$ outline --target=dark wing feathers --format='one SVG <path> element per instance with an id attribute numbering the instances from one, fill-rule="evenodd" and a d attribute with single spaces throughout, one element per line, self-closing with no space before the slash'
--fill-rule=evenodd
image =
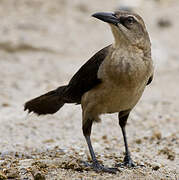
<path id="1" fill-rule="evenodd" d="M 148 86 L 152 81 L 153 79 L 153 74 L 149 79 L 147 83 Z"/>
<path id="2" fill-rule="evenodd" d="M 98 52 L 87 61 L 77 72 L 72 78 L 67 86 L 65 91 L 64 96 L 65 97 L 67 102 L 72 103 L 81 103 L 81 98 L 83 94 L 91 89 L 95 86 L 99 84 L 101 81 L 102 80 L 98 79 L 97 75 L 99 67 L 107 55 L 110 47 L 112 46 L 110 45 L 109 45 Z"/>

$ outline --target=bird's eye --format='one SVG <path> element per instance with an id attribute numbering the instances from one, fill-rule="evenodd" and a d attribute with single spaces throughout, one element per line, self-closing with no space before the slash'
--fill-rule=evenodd
<path id="1" fill-rule="evenodd" d="M 134 23 L 135 19 L 131 16 L 130 16 L 126 18 L 126 22 L 131 25 Z"/>

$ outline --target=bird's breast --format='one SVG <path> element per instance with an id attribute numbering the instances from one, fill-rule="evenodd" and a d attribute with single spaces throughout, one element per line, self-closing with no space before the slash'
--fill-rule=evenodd
<path id="1" fill-rule="evenodd" d="M 82 105 L 84 110 L 90 112 L 92 114 L 96 114 L 111 113 L 123 111 L 128 109 L 132 109 L 136 104 L 140 98 L 146 86 L 148 80 L 151 75 L 152 69 L 152 63 L 148 61 L 144 61 L 142 58 L 134 56 L 128 56 L 124 54 L 123 56 L 109 54 L 100 66 L 98 73 L 98 78 L 101 79 L 102 83 L 86 93 L 84 95 L 82 99 Z"/>
<path id="2" fill-rule="evenodd" d="M 141 85 L 146 83 L 151 74 L 151 71 L 152 67 L 151 62 L 147 61 L 144 61 L 141 57 L 135 56 L 126 56 L 125 54 L 122 56 L 117 55 L 119 56 L 110 55 L 112 56 L 106 58 L 103 63 L 100 67 L 98 73 L 98 77 L 104 81 L 105 82 L 109 81 L 118 86 L 135 88 L 136 87 L 141 86 Z"/>

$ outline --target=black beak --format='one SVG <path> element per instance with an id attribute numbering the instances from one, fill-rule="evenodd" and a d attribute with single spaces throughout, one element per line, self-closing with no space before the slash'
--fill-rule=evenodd
<path id="1" fill-rule="evenodd" d="M 116 17 L 114 13 L 99 12 L 92 15 L 92 17 L 94 17 L 103 21 L 111 24 L 116 25 L 119 23 L 119 19 Z"/>

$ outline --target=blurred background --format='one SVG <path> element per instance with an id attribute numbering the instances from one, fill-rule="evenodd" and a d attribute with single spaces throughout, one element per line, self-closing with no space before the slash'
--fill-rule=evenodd
<path id="1" fill-rule="evenodd" d="M 134 161 L 145 165 L 144 171 L 126 170 L 112 177 L 118 179 L 142 178 L 157 179 L 177 179 L 179 166 L 179 141 L 178 137 L 179 129 L 178 119 L 179 115 L 179 101 L 178 97 L 179 87 L 179 9 L 179 0 L 173 0 L 89 0 L 6 0 L 0 0 L 0 123 L 0 167 L 0 176 L 9 177 L 8 171 L 2 171 L 10 168 L 14 174 L 14 178 L 25 177 L 31 179 L 33 174 L 27 170 L 27 166 L 33 168 L 32 162 L 44 158 L 48 159 L 55 158 L 58 153 L 59 159 L 67 158 L 62 162 L 58 164 L 58 168 L 49 168 L 44 175 L 48 179 L 57 179 L 61 177 L 78 179 L 81 174 L 76 171 L 76 165 L 71 166 L 68 164 L 77 159 L 87 159 L 89 155 L 81 129 L 81 111 L 80 106 L 66 105 L 55 115 L 39 117 L 23 112 L 23 105 L 25 101 L 67 83 L 75 72 L 95 53 L 100 49 L 112 43 L 113 39 L 109 26 L 91 17 L 93 13 L 101 11 L 114 11 L 122 8 L 129 9 L 141 15 L 145 21 L 152 43 L 152 55 L 155 66 L 154 80 L 150 86 L 146 88 L 144 95 L 132 113 L 128 123 L 127 131 L 130 147 Z M 101 124 L 95 124 L 93 128 L 92 140 L 99 159 L 105 164 L 112 165 L 123 158 L 123 141 L 116 114 L 104 116 Z M 94 177 L 99 178 L 104 177 L 94 173 L 83 174 L 90 178 Z M 22 167 L 27 171 L 22 173 Z M 105 175 L 107 179 L 113 176 Z M 14 163 L 15 159 L 19 163 Z"/>

